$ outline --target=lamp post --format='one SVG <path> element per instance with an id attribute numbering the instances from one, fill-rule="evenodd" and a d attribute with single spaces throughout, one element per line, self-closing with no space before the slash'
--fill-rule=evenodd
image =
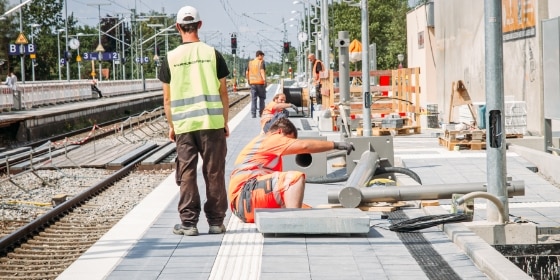
<path id="1" fill-rule="evenodd" d="M 78 40 L 77 55 L 78 57 L 79 55 L 80 59 L 77 59 L 78 67 L 78 78 L 80 81 L 81 77 L 81 58 L 80 47 L 81 43 L 79 37 L 80 36 L 85 35 L 85 34 L 80 32 L 76 34 L 76 39 Z"/>
<path id="2" fill-rule="evenodd" d="M 111 5 L 108 3 L 91 3 L 86 5 L 91 6 L 97 6 L 98 8 L 98 14 L 99 18 L 98 27 L 98 45 L 95 51 L 98 52 L 98 56 L 99 64 L 98 62 L 99 68 L 99 76 L 98 80 L 102 82 L 102 72 L 101 74 L 102 68 L 101 62 L 102 60 L 102 55 L 104 51 L 104 49 L 101 43 L 101 20 L 100 7 L 104 5 Z M 95 73 L 93 69 L 92 70 L 92 74 L 94 74 Z"/>
<path id="3" fill-rule="evenodd" d="M 58 53 L 57 51 L 58 57 L 58 70 L 59 82 L 61 79 L 61 64 L 60 47 L 60 33 L 65 31 L 65 29 L 58 29 L 57 32 L 57 41 Z"/>
<path id="4" fill-rule="evenodd" d="M 30 24 L 31 30 L 31 44 L 34 45 L 34 36 L 35 38 L 34 28 L 42 26 L 40 24 L 34 23 L 32 24 Z M 35 81 L 35 58 L 32 58 L 32 81 Z"/>
<path id="5" fill-rule="evenodd" d="M 402 54 L 398 54 L 397 57 L 397 59 L 399 62 L 398 68 L 400 69 L 403 68 L 402 62 L 404 61 L 404 55 Z"/>
<path id="6" fill-rule="evenodd" d="M 158 78 L 158 71 L 159 57 L 157 53 L 157 28 L 162 28 L 163 26 L 163 24 L 147 24 L 148 27 L 150 27 L 154 28 L 154 57 L 153 57 L 155 65 L 155 77 Z"/>

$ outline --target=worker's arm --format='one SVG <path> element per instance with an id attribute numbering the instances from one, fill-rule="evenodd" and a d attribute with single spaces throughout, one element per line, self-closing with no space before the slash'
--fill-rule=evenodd
<path id="1" fill-rule="evenodd" d="M 284 151 L 284 155 L 291 154 L 316 153 L 328 151 L 335 149 L 342 150 L 346 150 L 348 155 L 350 152 L 355 150 L 353 143 L 347 142 L 336 142 L 320 140 L 308 139 L 299 139 L 292 144 Z"/>
<path id="2" fill-rule="evenodd" d="M 163 83 L 162 90 L 163 88 L 163 92 L 164 110 L 169 129 L 169 131 L 168 136 L 171 141 L 175 142 L 175 134 L 173 125 L 172 120 L 170 92 L 170 84 L 166 83 Z"/>
<path id="3" fill-rule="evenodd" d="M 230 136 L 229 135 L 228 119 L 229 115 L 229 98 L 227 90 L 226 80 L 225 76 L 224 78 L 219 79 L 220 85 L 219 91 L 223 108 L 224 126 L 226 137 Z"/>

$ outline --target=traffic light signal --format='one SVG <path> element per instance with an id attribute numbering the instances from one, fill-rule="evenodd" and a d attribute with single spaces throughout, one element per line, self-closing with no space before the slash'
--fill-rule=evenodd
<path id="1" fill-rule="evenodd" d="M 290 47 L 290 42 L 284 42 L 283 45 L 283 53 L 287 53 L 285 54 L 289 53 Z"/>
<path id="2" fill-rule="evenodd" d="M 237 49 L 237 39 L 234 33 L 231 37 L 231 48 L 233 49 Z"/>

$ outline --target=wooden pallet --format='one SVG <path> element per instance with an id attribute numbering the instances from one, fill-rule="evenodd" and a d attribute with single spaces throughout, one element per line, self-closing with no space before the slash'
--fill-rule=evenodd
<path id="1" fill-rule="evenodd" d="M 517 138 L 523 138 L 523 134 L 506 134 L 506 138 L 508 139 Z"/>
<path id="2" fill-rule="evenodd" d="M 420 134 L 421 132 L 421 127 L 419 126 L 404 126 L 401 128 L 384 128 L 376 127 L 372 128 L 372 135 L 375 136 L 392 135 L 394 136 L 399 135 L 403 135 Z"/>
<path id="3" fill-rule="evenodd" d="M 459 149 L 476 150 L 481 150 L 486 148 L 486 143 L 480 140 L 473 140 L 469 141 L 465 140 L 459 141 L 451 141 L 448 139 L 439 136 L 438 140 L 440 146 L 444 146 L 445 147 L 450 151 L 452 151 L 456 149 L 456 147 L 459 147 Z"/>
<path id="4" fill-rule="evenodd" d="M 444 134 L 444 138 L 451 142 L 462 141 L 462 140 L 471 141 L 475 140 L 483 141 L 485 138 L 485 131 L 483 130 L 446 130 Z"/>

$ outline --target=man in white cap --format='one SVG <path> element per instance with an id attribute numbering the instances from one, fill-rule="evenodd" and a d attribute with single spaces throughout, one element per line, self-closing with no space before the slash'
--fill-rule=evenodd
<path id="1" fill-rule="evenodd" d="M 229 135 L 229 129 L 227 125 L 229 102 L 226 81 L 229 71 L 222 55 L 212 47 L 200 41 L 197 30 L 203 25 L 200 16 L 195 7 L 185 6 L 180 9 L 177 14 L 176 27 L 182 39 L 182 44 L 168 53 L 162 64 L 158 77 L 163 84 L 164 109 L 169 127 L 169 139 L 176 142 L 177 157 L 176 162 L 176 182 L 180 187 L 178 210 L 181 223 L 174 226 L 173 233 L 180 235 L 194 236 L 199 234 L 197 226 L 201 209 L 201 201 L 197 181 L 197 166 L 199 154 L 203 162 L 202 171 L 206 187 L 206 201 L 203 208 L 209 225 L 209 234 L 220 234 L 227 231 L 223 223 L 228 206 L 225 182 L 225 159 L 227 151 L 226 139 Z"/>

